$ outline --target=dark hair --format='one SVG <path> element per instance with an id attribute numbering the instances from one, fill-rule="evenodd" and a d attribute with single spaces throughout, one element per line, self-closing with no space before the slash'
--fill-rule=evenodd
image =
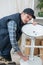
<path id="1" fill-rule="evenodd" d="M 30 15 L 35 19 L 34 10 L 30 8 L 27 8 L 23 10 L 23 12 Z"/>

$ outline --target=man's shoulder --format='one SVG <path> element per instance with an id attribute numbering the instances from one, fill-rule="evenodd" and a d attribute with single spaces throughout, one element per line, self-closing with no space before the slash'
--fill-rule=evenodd
<path id="1" fill-rule="evenodd" d="M 21 13 L 17 13 L 13 14 L 8 16 L 19 16 L 20 14 Z"/>
<path id="2" fill-rule="evenodd" d="M 19 16 L 20 13 L 16 13 L 6 16 L 2 17 L 0 20 L 5 19 L 11 17 L 15 17 Z"/>

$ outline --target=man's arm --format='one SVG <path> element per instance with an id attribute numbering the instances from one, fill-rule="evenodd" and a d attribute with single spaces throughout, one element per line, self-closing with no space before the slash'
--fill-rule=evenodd
<path id="1" fill-rule="evenodd" d="M 12 20 L 8 22 L 8 30 L 11 43 L 12 47 L 14 50 L 15 51 L 16 51 L 21 58 L 25 60 L 26 60 L 28 59 L 24 56 L 23 55 L 20 50 L 16 39 L 16 32 L 17 26 L 15 22 L 15 21 Z"/>
<path id="2" fill-rule="evenodd" d="M 18 45 L 16 38 L 16 32 L 17 26 L 15 22 L 15 21 L 12 20 L 8 22 L 8 27 L 9 35 L 12 47 L 14 50 L 14 51 L 18 52 L 18 53 L 21 57 L 22 53 L 19 52 L 21 52 Z"/>
<path id="3" fill-rule="evenodd" d="M 12 46 L 15 52 L 16 50 L 16 52 L 21 50 L 19 48 L 18 45 L 18 44 L 16 40 L 16 32 L 17 26 L 15 22 L 15 21 L 12 20 L 8 22 L 8 29 L 10 40 Z"/>

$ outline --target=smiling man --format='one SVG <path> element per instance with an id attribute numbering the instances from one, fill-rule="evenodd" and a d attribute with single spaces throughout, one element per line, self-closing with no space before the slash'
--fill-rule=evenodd
<path id="1" fill-rule="evenodd" d="M 0 56 L 1 56 L 8 60 L 11 60 L 10 53 L 11 48 L 13 48 L 15 53 L 16 51 L 17 53 L 24 61 L 28 60 L 28 57 L 24 56 L 19 48 L 17 40 L 18 41 L 19 40 L 22 33 L 21 29 L 23 25 L 25 25 L 27 23 L 33 18 L 35 19 L 34 12 L 31 8 L 28 8 L 24 9 L 22 13 L 18 13 L 8 16 L 5 17 L 0 20 Z"/>

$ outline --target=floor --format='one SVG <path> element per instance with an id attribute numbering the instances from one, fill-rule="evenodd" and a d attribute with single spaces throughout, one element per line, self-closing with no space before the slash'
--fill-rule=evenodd
<path id="1" fill-rule="evenodd" d="M 17 65 L 14 63 L 8 63 L 8 64 L 0 62 L 0 65 Z M 42 63 L 42 65 L 43 65 L 43 64 Z"/>
<path id="2" fill-rule="evenodd" d="M 14 62 L 10 62 L 6 61 L 8 62 L 0 61 L 0 65 L 16 65 L 16 63 Z"/>

